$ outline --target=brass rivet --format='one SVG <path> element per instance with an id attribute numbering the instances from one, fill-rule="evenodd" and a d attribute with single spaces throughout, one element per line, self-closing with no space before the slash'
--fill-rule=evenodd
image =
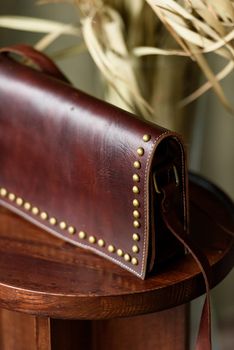
<path id="1" fill-rule="evenodd" d="M 134 161 L 133 166 L 134 164 L 134 168 L 139 169 L 141 168 L 141 163 L 138 161 Z"/>
<path id="2" fill-rule="evenodd" d="M 5 188 L 1 188 L 0 190 L 0 194 L 3 198 L 4 197 L 7 195 L 7 190 Z"/>
<path id="3" fill-rule="evenodd" d="M 124 260 L 128 262 L 132 259 L 131 258 L 130 255 L 126 253 L 125 255 L 124 253 Z"/>
<path id="4" fill-rule="evenodd" d="M 140 192 L 140 191 L 138 187 L 137 186 L 133 186 L 132 191 L 134 192 L 132 193 L 139 194 Z"/>
<path id="5" fill-rule="evenodd" d="M 115 247 L 113 245 L 109 245 L 108 247 L 108 251 L 111 253 L 114 253 L 115 251 Z"/>
<path id="6" fill-rule="evenodd" d="M 93 244 L 96 242 L 96 238 L 94 236 L 90 236 L 89 238 L 89 242 Z"/>
<path id="7" fill-rule="evenodd" d="M 73 235 L 73 233 L 74 235 L 76 231 L 75 227 L 71 226 L 69 226 L 68 229 L 69 234 Z"/>
<path id="8" fill-rule="evenodd" d="M 137 219 L 140 218 L 140 212 L 138 210 L 134 210 L 133 213 L 133 217 Z"/>
<path id="9" fill-rule="evenodd" d="M 22 206 L 23 204 L 23 199 L 19 197 L 16 198 L 16 203 L 18 206 Z"/>
<path id="10" fill-rule="evenodd" d="M 45 212 L 41 212 L 40 216 L 42 220 L 47 220 L 48 216 L 49 215 Z"/>
<path id="11" fill-rule="evenodd" d="M 57 219 L 55 217 L 51 217 L 49 220 L 49 223 L 54 226 L 55 225 L 57 224 Z"/>
<path id="12" fill-rule="evenodd" d="M 38 215 L 39 211 L 40 210 L 36 207 L 34 207 L 32 208 L 32 212 L 34 215 Z"/>
<path id="13" fill-rule="evenodd" d="M 80 231 L 78 234 L 79 238 L 81 239 L 85 239 L 86 237 L 86 233 L 84 231 Z"/>
<path id="14" fill-rule="evenodd" d="M 133 224 L 134 228 L 139 228 L 140 226 L 140 225 L 139 221 L 135 220 L 134 220 Z"/>
<path id="15" fill-rule="evenodd" d="M 138 265 L 138 261 L 137 258 L 133 257 L 131 261 L 133 265 L 136 265 L 134 266 Z"/>
<path id="16" fill-rule="evenodd" d="M 140 205 L 140 204 L 139 200 L 135 199 L 133 201 L 133 206 L 135 207 L 139 207 Z"/>
<path id="17" fill-rule="evenodd" d="M 122 249 L 118 249 L 117 251 L 117 255 L 121 257 L 125 254 L 124 253 Z"/>
<path id="18" fill-rule="evenodd" d="M 144 149 L 141 147 L 140 146 L 137 150 L 137 154 L 140 156 L 143 156 L 144 154 Z"/>
<path id="19" fill-rule="evenodd" d="M 143 136 L 143 141 L 146 142 L 150 141 L 151 137 L 150 135 L 146 134 Z"/>
<path id="20" fill-rule="evenodd" d="M 139 251 L 139 247 L 137 245 L 133 245 L 132 250 L 134 253 L 138 253 Z"/>
<path id="21" fill-rule="evenodd" d="M 28 211 L 29 210 L 31 209 L 31 204 L 29 202 L 25 202 L 24 205 L 24 209 Z"/>
<path id="22" fill-rule="evenodd" d="M 133 177 L 133 181 L 138 182 L 140 181 L 140 176 L 138 174 L 134 174 Z"/>
<path id="23" fill-rule="evenodd" d="M 66 222 L 63 221 L 59 223 L 59 225 L 60 229 L 64 230 L 68 227 L 67 226 Z"/>
<path id="24" fill-rule="evenodd" d="M 8 197 L 10 201 L 14 201 L 16 197 L 15 194 L 11 193 L 9 193 Z"/>
<path id="25" fill-rule="evenodd" d="M 134 233 L 132 237 L 134 241 L 140 241 L 140 236 L 136 233 Z"/>
<path id="26" fill-rule="evenodd" d="M 103 239 L 99 239 L 98 241 L 98 245 L 101 247 L 104 247 L 105 245 L 105 241 Z"/>

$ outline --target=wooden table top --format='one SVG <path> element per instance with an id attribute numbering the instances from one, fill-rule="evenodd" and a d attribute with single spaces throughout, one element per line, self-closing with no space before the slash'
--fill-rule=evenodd
<path id="1" fill-rule="evenodd" d="M 178 260 L 171 262 L 155 275 L 143 281 L 102 258 L 84 250 L 62 241 L 27 222 L 5 209 L 0 209 L 0 307 L 42 316 L 69 319 L 101 319 L 136 315 L 158 311 L 187 302 L 201 295 L 204 291 L 203 279 L 195 262 L 190 256 L 185 256 Z M 189 186 L 192 199 L 191 208 L 191 229 L 192 233 L 206 254 L 212 266 L 214 286 L 220 282 L 228 273 L 234 265 L 234 251 L 233 238 L 222 229 L 222 225 L 228 226 L 233 233 L 234 228 L 229 207 L 223 204 L 223 199 L 194 184 Z M 201 202 L 211 216 L 197 209 Z"/>

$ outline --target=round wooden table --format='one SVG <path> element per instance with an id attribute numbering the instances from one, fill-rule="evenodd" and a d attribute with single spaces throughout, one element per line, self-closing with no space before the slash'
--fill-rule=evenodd
<path id="1" fill-rule="evenodd" d="M 203 279 L 194 260 L 188 255 L 171 262 L 156 274 L 143 281 L 102 258 L 84 250 L 62 241 L 18 217 L 5 209 L 1 209 L 0 216 L 0 350 L 9 350 L 54 349 L 58 350 L 89 349 L 133 350 L 164 349 L 187 349 L 187 308 L 185 304 L 203 293 L 205 289 Z M 233 237 L 222 227 L 228 227 L 229 232 L 234 232 L 232 205 L 222 193 L 216 190 L 204 180 L 199 183 L 190 183 L 191 233 L 205 252 L 212 266 L 213 276 L 213 286 L 217 285 L 228 273 L 234 265 L 234 252 Z M 206 210 L 200 210 L 201 205 Z"/>

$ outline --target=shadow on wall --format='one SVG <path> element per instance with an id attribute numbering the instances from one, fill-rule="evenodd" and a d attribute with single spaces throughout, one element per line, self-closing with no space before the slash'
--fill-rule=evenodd
<path id="1" fill-rule="evenodd" d="M 196 126 L 194 131 L 193 140 L 193 148 L 191 156 L 191 168 L 195 170 L 200 170 L 202 174 L 218 185 L 234 200 L 234 124 L 234 116 L 227 112 L 216 97 L 212 90 L 201 98 L 198 105 Z M 234 74 L 232 73 L 222 83 L 226 95 L 234 109 L 233 96 Z M 214 71 L 219 72 L 223 67 L 223 63 L 218 59 L 213 59 L 211 62 Z"/>

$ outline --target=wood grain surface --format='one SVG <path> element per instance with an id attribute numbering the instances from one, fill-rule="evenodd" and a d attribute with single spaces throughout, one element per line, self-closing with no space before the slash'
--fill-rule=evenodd
<path id="1" fill-rule="evenodd" d="M 50 319 L 42 317 L 40 318 L 25 314 L 7 310 L 0 309 L 0 350 L 51 350 L 51 340 Z"/>
<path id="2" fill-rule="evenodd" d="M 0 310 L 0 350 L 106 350 L 150 350 L 154 349 L 167 350 L 188 350 L 188 320 L 187 306 L 183 305 L 178 307 L 153 314 L 107 320 L 96 320 L 92 321 L 84 320 L 66 320 L 36 317 L 29 315 L 6 310 Z"/>
<path id="3" fill-rule="evenodd" d="M 39 229 L 6 210 L 1 209 L 0 216 L 0 307 L 11 310 L 34 314 L 36 316 L 70 319 L 85 319 L 90 320 L 111 318 L 144 314 L 158 311 L 185 303 L 200 295 L 204 292 L 204 285 L 202 277 L 196 264 L 189 255 L 170 263 L 152 276 L 143 281 L 102 258 L 64 242 Z M 191 203 L 191 228 L 192 234 L 203 248 L 212 265 L 213 277 L 213 285 L 219 283 L 232 268 L 234 261 L 233 239 L 222 229 L 221 225 L 228 225 L 233 229 L 229 211 L 218 198 L 206 193 L 204 189 L 193 186 L 189 189 L 193 196 L 193 203 Z M 211 216 L 197 209 L 201 203 L 210 212 Z M 213 213 L 215 213 L 215 219 L 211 219 Z"/>

